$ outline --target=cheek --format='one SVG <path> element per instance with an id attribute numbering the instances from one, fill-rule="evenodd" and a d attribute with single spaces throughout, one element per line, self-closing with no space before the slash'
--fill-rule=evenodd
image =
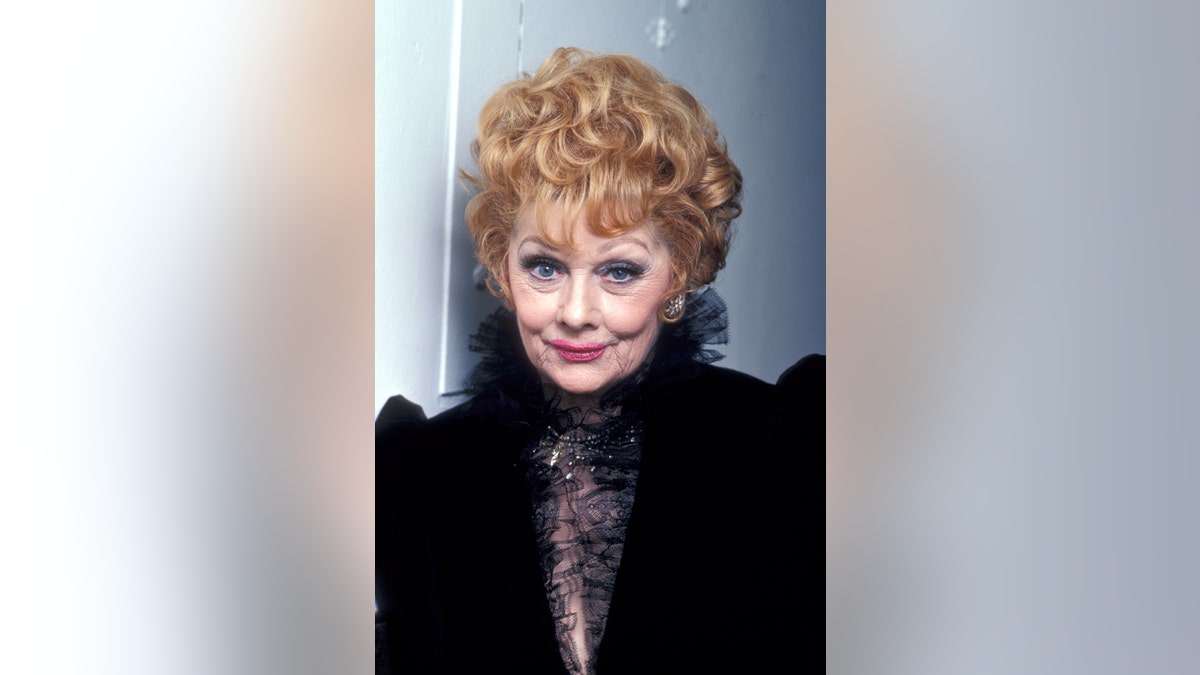
<path id="1" fill-rule="evenodd" d="M 657 326 L 657 296 L 652 294 L 647 294 L 633 298 L 625 298 L 618 302 L 606 314 L 606 322 L 610 330 L 619 335 L 630 337 L 639 336 Z"/>
<path id="2" fill-rule="evenodd" d="M 517 315 L 518 322 L 523 332 L 537 332 L 543 330 L 555 321 L 556 309 L 552 294 L 539 293 L 532 290 L 527 285 L 519 282 L 510 284 L 510 289 L 513 307 Z"/>

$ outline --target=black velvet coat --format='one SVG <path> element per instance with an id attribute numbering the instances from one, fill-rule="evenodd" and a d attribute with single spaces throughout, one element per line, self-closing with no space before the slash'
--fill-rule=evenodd
<path id="1" fill-rule="evenodd" d="M 657 373 L 624 405 L 636 407 L 645 425 L 640 472 L 604 636 L 596 654 L 598 673 L 732 673 L 799 672 L 800 659 L 809 665 L 819 630 L 814 602 L 823 597 L 816 523 L 823 529 L 823 493 L 816 471 L 824 444 L 824 356 L 803 358 L 774 385 L 734 371 L 700 363 L 674 364 L 669 373 Z M 427 421 L 417 407 L 397 396 L 388 402 L 377 420 L 376 479 L 377 672 L 565 674 L 548 604 L 532 521 L 530 495 L 518 456 L 541 433 L 528 408 L 512 390 L 497 386 Z"/>

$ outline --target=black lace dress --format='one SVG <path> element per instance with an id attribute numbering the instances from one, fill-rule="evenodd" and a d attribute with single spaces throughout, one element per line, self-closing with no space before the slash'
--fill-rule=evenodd
<path id="1" fill-rule="evenodd" d="M 823 504 L 819 486 L 795 498 L 791 488 L 823 462 L 823 371 L 802 387 L 780 387 L 710 364 L 721 357 L 712 347 L 728 341 L 728 320 L 724 302 L 710 290 L 690 296 L 684 321 L 664 328 L 646 364 L 607 394 L 595 410 L 565 409 L 546 397 L 537 373 L 525 357 L 512 313 L 500 309 L 482 324 L 471 345 L 482 357 L 467 383 L 469 401 L 426 421 L 404 400 L 389 402 L 377 422 L 376 476 L 377 672 L 452 673 L 516 673 L 767 672 L 781 658 L 794 658 L 793 638 L 800 633 L 800 570 L 811 568 L 812 588 L 820 592 L 816 554 L 794 559 L 802 512 L 811 514 L 813 549 Z M 776 480 L 779 466 L 790 466 L 789 482 Z M 813 400 L 797 415 L 800 390 Z"/>
<path id="2" fill-rule="evenodd" d="M 601 642 L 624 547 L 625 532 L 634 501 L 641 456 L 643 426 L 635 406 L 623 405 L 635 399 L 646 380 L 654 381 L 689 363 L 712 363 L 723 356 L 709 346 L 728 342 L 728 317 L 726 305 L 711 288 L 691 299 L 686 320 L 667 329 L 646 366 L 605 397 L 598 409 L 561 408 L 555 398 L 542 405 L 541 436 L 520 455 L 531 497 L 532 516 L 549 604 L 564 664 L 571 675 L 593 674 L 595 655 Z M 521 380 L 521 358 L 511 347 L 516 343 L 511 313 L 498 309 L 473 337 L 472 349 L 484 357 L 471 376 L 469 394 Z"/>

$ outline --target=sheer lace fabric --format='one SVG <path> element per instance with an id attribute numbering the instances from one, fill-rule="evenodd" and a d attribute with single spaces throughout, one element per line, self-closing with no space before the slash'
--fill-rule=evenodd
<path id="1" fill-rule="evenodd" d="M 526 475 L 532 494 L 533 516 L 549 603 L 564 664 L 572 674 L 592 674 L 596 650 L 602 638 L 624 545 L 626 527 L 634 499 L 641 454 L 642 426 L 633 414 L 600 416 L 573 410 L 547 425 L 539 441 L 525 451 Z"/>

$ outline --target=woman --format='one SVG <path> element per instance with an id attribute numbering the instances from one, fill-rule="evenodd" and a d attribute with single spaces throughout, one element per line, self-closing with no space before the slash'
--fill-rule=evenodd
<path id="1" fill-rule="evenodd" d="M 470 400 L 429 420 L 403 398 L 391 399 L 377 422 L 377 604 L 377 661 L 394 672 L 527 673 L 762 672 L 799 663 L 797 632 L 817 622 L 802 622 L 798 594 L 802 577 L 816 590 L 816 558 L 793 558 L 801 508 L 795 493 L 804 459 L 814 465 L 823 437 L 823 356 L 804 359 L 777 386 L 710 364 L 721 356 L 705 345 L 724 343 L 727 321 L 722 300 L 704 288 L 724 265 L 732 221 L 740 212 L 741 178 L 707 112 L 692 96 L 637 59 L 559 49 L 534 74 L 503 86 L 483 107 L 474 151 L 480 174 L 466 178 L 479 189 L 466 214 L 478 257 L 489 272 L 489 286 L 506 305 L 483 324 L 471 347 L 484 356 L 468 381 Z M 804 506 L 814 521 L 819 494 L 811 495 Z"/>

